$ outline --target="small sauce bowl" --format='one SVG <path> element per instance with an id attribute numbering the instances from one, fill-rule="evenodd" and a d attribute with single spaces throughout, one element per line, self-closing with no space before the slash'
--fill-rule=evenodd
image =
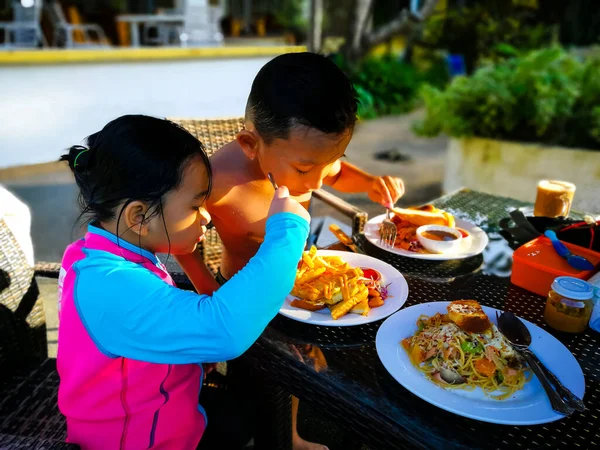
<path id="1" fill-rule="evenodd" d="M 382 277 L 380 272 L 374 269 L 365 267 L 360 267 L 363 272 L 364 279 L 365 278 L 374 281 L 380 281 Z"/>
<path id="2" fill-rule="evenodd" d="M 416 230 L 417 238 L 421 245 L 427 250 L 433 253 L 453 253 L 460 249 L 463 238 L 462 234 L 458 229 L 437 225 L 425 225 L 420 227 Z"/>

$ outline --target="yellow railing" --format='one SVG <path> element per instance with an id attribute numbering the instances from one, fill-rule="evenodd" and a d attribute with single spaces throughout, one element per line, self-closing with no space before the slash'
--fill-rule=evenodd
<path id="1" fill-rule="evenodd" d="M 175 60 L 184 59 L 239 58 L 249 57 L 274 56 L 284 53 L 307 51 L 305 46 L 243 46 L 229 47 L 186 48 L 161 47 L 157 48 L 122 48 L 65 50 L 61 49 L 37 50 L 0 51 L 0 65 L 8 65 L 84 63 L 127 61 Z"/>

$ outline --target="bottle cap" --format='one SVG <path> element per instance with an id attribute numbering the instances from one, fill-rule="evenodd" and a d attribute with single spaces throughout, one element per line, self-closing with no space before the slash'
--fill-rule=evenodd
<path id="1" fill-rule="evenodd" d="M 580 279 L 572 277 L 562 276 L 564 277 L 557 277 L 552 284 L 551 288 L 558 294 L 564 297 L 579 300 L 588 300 L 592 298 L 594 294 L 594 290 L 592 285 Z"/>

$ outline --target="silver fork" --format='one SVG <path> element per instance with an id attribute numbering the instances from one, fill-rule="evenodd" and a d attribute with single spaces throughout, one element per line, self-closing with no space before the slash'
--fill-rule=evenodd
<path id="1" fill-rule="evenodd" d="M 390 219 L 391 211 L 387 209 L 386 217 L 381 223 L 380 230 L 380 237 L 379 241 L 380 245 L 391 248 L 394 247 L 395 242 L 397 233 L 397 229 L 395 224 Z"/>

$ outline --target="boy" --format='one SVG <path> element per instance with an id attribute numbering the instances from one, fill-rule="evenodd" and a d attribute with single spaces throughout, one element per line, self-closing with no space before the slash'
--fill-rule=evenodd
<path id="1" fill-rule="evenodd" d="M 252 85 L 245 112 L 245 128 L 237 134 L 236 139 L 216 152 L 211 159 L 214 175 L 212 192 L 206 206 L 223 243 L 223 253 L 220 270 L 215 281 L 197 253 L 176 258 L 199 292 L 211 293 L 233 276 L 253 257 L 264 237 L 266 217 L 274 191 L 267 177 L 269 171 L 278 185 L 288 187 L 291 196 L 308 207 L 312 191 L 326 184 L 342 192 L 367 192 L 370 199 L 390 208 L 405 192 L 402 179 L 388 176 L 380 177 L 373 176 L 344 161 L 340 161 L 351 139 L 356 121 L 357 104 L 356 93 L 350 81 L 336 65 L 323 56 L 310 53 L 292 53 L 275 57 L 259 71 Z M 297 401 L 293 401 L 293 425 L 294 450 L 325 448 L 300 439 L 296 431 Z"/>

